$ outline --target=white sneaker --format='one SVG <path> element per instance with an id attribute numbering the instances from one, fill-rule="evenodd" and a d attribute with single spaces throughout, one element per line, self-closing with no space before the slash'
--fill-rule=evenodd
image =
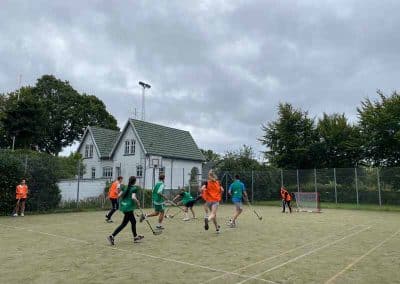
<path id="1" fill-rule="evenodd" d="M 24 217 L 24 213 L 20 213 L 22 214 L 19 216 Z"/>
<path id="2" fill-rule="evenodd" d="M 181 220 L 185 221 L 189 221 L 191 219 L 189 218 L 184 218 Z"/>
<path id="3" fill-rule="evenodd" d="M 16 213 L 12 215 L 14 216 L 12 217 L 17 217 L 19 215 Z"/>

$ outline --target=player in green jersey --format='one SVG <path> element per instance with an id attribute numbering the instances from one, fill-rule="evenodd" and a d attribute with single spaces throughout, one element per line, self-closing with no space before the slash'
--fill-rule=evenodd
<path id="1" fill-rule="evenodd" d="M 174 197 L 173 202 L 175 202 L 179 199 L 180 199 L 180 203 L 184 206 L 185 217 L 184 217 L 183 221 L 188 221 L 190 220 L 188 212 L 188 210 L 189 208 L 193 216 L 193 219 L 196 219 L 194 210 L 193 209 L 193 205 L 195 204 L 196 200 L 191 196 L 190 192 L 186 191 L 184 190 L 186 189 L 182 189 L 180 193 L 176 196 Z"/>
<path id="2" fill-rule="evenodd" d="M 152 192 L 152 203 L 153 201 L 154 212 L 150 214 L 144 214 L 146 215 L 140 217 L 140 223 L 148 217 L 151 217 L 158 216 L 158 223 L 155 227 L 160 230 L 165 229 L 162 225 L 165 213 L 165 200 L 168 200 L 167 199 L 164 195 L 164 184 L 165 176 L 166 175 L 162 174 L 159 176 L 159 180 L 156 184 Z"/>
<path id="3" fill-rule="evenodd" d="M 137 190 L 139 189 L 135 185 L 136 181 L 136 177 L 132 176 L 129 179 L 128 186 L 123 188 L 119 193 L 120 205 L 119 209 L 124 215 L 123 221 L 107 239 L 111 245 L 114 245 L 114 239 L 121 230 L 130 222 L 135 243 L 139 241 L 144 238 L 142 235 L 138 235 L 136 229 L 136 220 L 133 212 L 135 208 L 140 208 L 140 204 L 136 196 Z"/>

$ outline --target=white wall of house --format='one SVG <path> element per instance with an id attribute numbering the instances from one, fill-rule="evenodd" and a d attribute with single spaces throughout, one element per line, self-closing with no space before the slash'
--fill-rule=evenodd
<path id="1" fill-rule="evenodd" d="M 89 132 L 88 131 L 86 136 L 87 137 L 85 137 L 79 152 L 82 155 L 83 159 L 83 163 L 85 166 L 85 172 L 83 176 L 83 178 L 87 179 L 92 178 L 92 168 L 96 169 L 95 170 L 95 177 L 98 178 L 102 177 L 102 172 L 100 159 L 99 154 L 96 149 L 95 144 Z M 90 158 L 85 158 L 85 151 L 86 145 L 93 145 L 93 156 Z"/>
<path id="2" fill-rule="evenodd" d="M 137 166 L 144 165 L 144 152 L 140 144 L 139 140 L 134 131 L 132 126 L 130 124 L 121 138 L 119 143 L 116 148 L 112 158 L 113 162 L 114 174 L 115 172 L 114 179 L 117 175 L 117 167 L 120 167 L 121 171 L 121 175 L 124 178 L 123 183 L 127 184 L 129 177 L 133 175 L 137 177 Z M 135 140 L 135 154 L 125 154 L 125 141 L 130 140 Z"/>

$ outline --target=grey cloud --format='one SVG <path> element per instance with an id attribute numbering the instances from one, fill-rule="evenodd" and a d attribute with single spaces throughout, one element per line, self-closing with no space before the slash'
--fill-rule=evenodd
<path id="1" fill-rule="evenodd" d="M 275 118 L 277 103 L 288 101 L 310 112 L 311 116 L 318 116 L 323 112 L 344 112 L 354 121 L 356 117 L 356 108 L 364 97 L 373 95 L 378 88 L 388 92 L 398 88 L 400 35 L 397 31 L 400 24 L 400 19 L 397 15 L 400 5 L 397 1 L 204 1 L 159 1 L 155 4 L 147 1 L 118 2 L 114 1 L 0 1 L 0 93 L 16 89 L 18 74 L 23 73 L 23 83 L 32 85 L 40 75 L 51 73 L 62 79 L 67 80 L 79 91 L 98 95 L 122 126 L 135 107 L 140 115 L 140 89 L 136 82 L 143 80 L 153 85 L 146 97 L 146 115 L 150 121 L 178 126 L 190 130 L 201 147 L 214 149 L 220 152 L 238 148 L 242 144 L 253 145 L 256 150 L 263 150 L 256 139 L 262 135 L 260 125 Z"/>

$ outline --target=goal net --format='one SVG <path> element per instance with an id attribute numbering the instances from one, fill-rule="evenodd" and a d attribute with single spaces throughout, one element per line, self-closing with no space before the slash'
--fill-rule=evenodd
<path id="1" fill-rule="evenodd" d="M 307 212 L 320 212 L 320 200 L 319 193 L 317 192 L 294 192 L 295 196 L 296 203 L 298 211 Z"/>

